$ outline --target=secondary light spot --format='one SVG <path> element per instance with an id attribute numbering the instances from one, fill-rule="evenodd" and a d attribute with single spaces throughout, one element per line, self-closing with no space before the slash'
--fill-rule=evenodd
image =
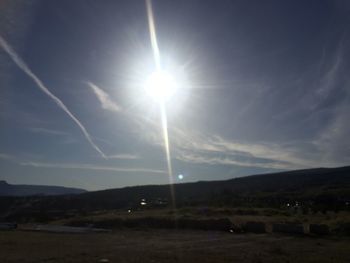
<path id="1" fill-rule="evenodd" d="M 141 199 L 140 205 L 142 206 L 146 206 L 147 204 L 147 203 L 145 199 Z"/>
<path id="2" fill-rule="evenodd" d="M 179 174 L 178 177 L 179 180 L 181 180 L 185 177 L 181 174 Z"/>

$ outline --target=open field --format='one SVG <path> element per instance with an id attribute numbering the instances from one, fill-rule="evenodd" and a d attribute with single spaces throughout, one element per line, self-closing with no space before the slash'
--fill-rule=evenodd
<path id="1" fill-rule="evenodd" d="M 305 234 L 309 234 L 309 224 L 323 224 L 327 226 L 332 234 L 341 235 L 349 235 L 350 217 L 350 213 L 346 211 L 335 213 L 330 211 L 326 213 L 306 214 L 291 212 L 286 210 L 254 208 L 242 208 L 186 207 L 177 210 L 167 209 L 141 209 L 133 211 L 120 210 L 96 211 L 83 215 L 78 215 L 49 222 L 50 224 L 63 225 L 78 226 L 82 227 L 92 225 L 96 227 L 105 228 L 139 227 L 148 228 L 174 228 L 177 223 L 178 228 L 195 229 L 220 230 L 228 231 L 231 228 L 237 229 L 242 229 L 247 222 L 259 222 L 266 225 L 266 232 L 272 233 L 272 225 L 276 223 L 297 224 L 304 225 L 305 230 Z M 200 226 L 207 221 L 207 226 Z"/>
<path id="2" fill-rule="evenodd" d="M 301 237 L 271 234 L 248 234 L 240 235 L 221 232 L 177 230 L 153 230 L 147 230 L 117 230 L 110 233 L 72 234 L 60 234 L 24 231 L 2 231 L 0 235 L 0 254 L 1 262 L 53 262 L 104 262 L 103 259 L 108 259 L 108 262 L 350 262 L 350 238 L 320 238 Z"/>

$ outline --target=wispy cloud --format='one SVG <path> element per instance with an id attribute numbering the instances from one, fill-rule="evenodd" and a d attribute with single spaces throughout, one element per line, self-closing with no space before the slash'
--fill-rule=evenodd
<path id="1" fill-rule="evenodd" d="M 95 170 L 104 171 L 127 172 L 131 172 L 136 173 L 134 172 L 143 173 L 150 173 L 163 174 L 167 172 L 165 170 L 157 169 L 142 168 L 126 167 L 102 166 L 98 165 L 86 164 L 64 163 L 54 163 L 32 162 L 21 162 L 23 163 L 19 163 L 24 166 L 28 166 L 46 168 L 72 169 Z"/>
<path id="2" fill-rule="evenodd" d="M 335 53 L 331 59 L 328 59 L 327 63 L 326 64 L 323 60 L 321 63 L 321 68 L 326 66 L 326 70 L 320 73 L 320 78 L 317 89 L 316 88 L 316 93 L 320 98 L 321 100 L 326 99 L 329 95 L 336 87 L 336 85 L 339 81 L 339 75 L 342 67 L 343 57 L 343 45 L 341 40 L 340 42 L 337 49 Z"/>
<path id="3" fill-rule="evenodd" d="M 30 131 L 34 133 L 42 133 L 50 135 L 65 136 L 69 135 L 69 133 L 62 131 L 49 129 L 43 128 L 29 128 L 29 132 Z"/>
<path id="4" fill-rule="evenodd" d="M 8 154 L 2 153 L 0 153 L 0 159 L 10 160 L 13 159 L 13 156 Z"/>
<path id="5" fill-rule="evenodd" d="M 332 167 L 330 166 L 344 165 L 344 163 L 334 162 L 334 160 L 322 160 L 321 155 L 317 148 L 313 142 L 296 141 L 286 142 L 282 144 L 270 142 L 247 142 L 229 139 L 216 135 L 207 134 L 177 127 L 170 128 L 170 137 L 172 153 L 172 157 L 181 161 L 192 163 L 212 165 L 234 165 L 246 167 L 254 167 L 268 169 L 290 170 L 295 169 L 309 168 L 321 166 Z M 152 144 L 162 147 L 163 143 L 159 134 L 156 134 L 156 130 L 149 130 L 147 136 L 143 134 L 142 138 Z"/>
<path id="6" fill-rule="evenodd" d="M 330 161 L 334 163 L 340 165 L 350 165 L 350 142 L 349 138 L 350 130 L 349 114 L 350 110 L 350 91 L 341 103 L 334 111 L 334 117 L 332 121 L 326 126 L 313 141 L 314 145 L 318 148 L 319 152 L 324 153 L 319 157 L 323 162 Z"/>
<path id="7" fill-rule="evenodd" d="M 92 90 L 97 97 L 101 104 L 101 107 L 106 110 L 117 112 L 121 111 L 121 107 L 111 100 L 109 94 L 108 94 L 92 82 L 86 82 L 87 84 Z"/>
<path id="8" fill-rule="evenodd" d="M 109 155 L 108 158 L 111 159 L 120 159 L 129 160 L 137 159 L 141 158 L 137 155 L 133 154 L 118 154 L 114 155 Z"/>
<path id="9" fill-rule="evenodd" d="M 229 140 L 217 135 L 214 136 L 201 133 L 181 132 L 176 134 L 173 138 L 175 157 L 180 160 L 199 163 L 200 162 L 210 164 L 230 164 L 242 166 L 246 166 L 266 168 L 283 169 L 289 169 L 313 167 L 315 163 L 296 156 L 295 149 L 286 145 L 282 146 L 271 143 L 247 143 Z M 259 163 L 259 159 L 264 161 Z"/>
<path id="10" fill-rule="evenodd" d="M 43 92 L 50 98 L 69 116 L 76 124 L 80 129 L 90 144 L 102 157 L 106 157 L 102 151 L 93 141 L 91 136 L 88 132 L 84 126 L 70 111 L 63 102 L 48 89 L 44 84 L 30 69 L 26 64 L 5 40 L 1 35 L 0 37 L 0 45 L 3 49 L 11 58 L 18 67 L 33 80 L 39 89 Z"/>
<path id="11" fill-rule="evenodd" d="M 191 163 L 205 164 L 214 165 L 233 165 L 245 167 L 251 167 L 271 169 L 276 169 L 280 170 L 291 169 L 293 168 L 290 164 L 271 160 L 268 162 L 262 163 L 264 162 L 244 161 L 239 161 L 234 159 L 234 156 L 217 157 L 190 153 L 191 154 L 184 153 L 180 153 L 182 154 L 178 154 L 176 158 L 179 160 Z"/>

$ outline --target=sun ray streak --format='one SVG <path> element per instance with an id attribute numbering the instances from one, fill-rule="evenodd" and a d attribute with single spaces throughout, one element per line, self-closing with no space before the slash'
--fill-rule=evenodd
<path id="1" fill-rule="evenodd" d="M 175 198 L 175 194 L 173 184 L 172 164 L 171 161 L 170 148 L 168 132 L 167 118 L 166 113 L 166 109 L 164 104 L 162 102 L 160 105 L 161 119 L 162 127 L 164 142 L 164 146 L 166 155 L 168 172 L 170 187 L 170 188 L 172 199 L 173 204 L 172 204 L 174 208 L 176 207 Z"/>
<path id="2" fill-rule="evenodd" d="M 151 43 L 154 57 L 157 70 L 160 70 L 161 66 L 160 65 L 160 54 L 157 39 L 156 34 L 156 30 L 154 20 L 153 10 L 152 5 L 152 1 L 150 0 L 146 0 L 147 15 L 149 28 Z"/>
<path id="3" fill-rule="evenodd" d="M 168 130 L 167 118 L 166 109 L 164 102 L 160 102 L 160 106 L 161 122 L 164 141 L 164 145 L 167 162 L 168 173 L 170 188 L 170 192 L 172 200 L 173 209 L 177 208 L 176 207 L 175 194 L 173 183 L 172 167 L 169 141 Z M 155 24 L 153 11 L 152 4 L 152 0 L 146 0 L 147 15 L 150 35 L 151 42 L 156 69 L 157 71 L 161 71 L 161 67 L 160 54 L 159 48 L 157 40 Z"/>

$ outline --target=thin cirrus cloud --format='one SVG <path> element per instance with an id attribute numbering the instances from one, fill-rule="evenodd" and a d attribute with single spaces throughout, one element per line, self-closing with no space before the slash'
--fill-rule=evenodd
<path id="1" fill-rule="evenodd" d="M 109 155 L 108 158 L 111 159 L 116 159 L 129 160 L 133 160 L 141 158 L 137 155 L 131 154 L 117 154 L 115 155 Z"/>
<path id="2" fill-rule="evenodd" d="M 121 111 L 121 107 L 111 100 L 109 95 L 100 88 L 95 84 L 89 81 L 85 83 L 92 89 L 92 90 L 96 96 L 100 103 L 102 108 L 106 110 L 117 112 Z"/>
<path id="3" fill-rule="evenodd" d="M 286 147 L 281 147 L 271 143 L 266 144 L 252 143 L 243 143 L 225 139 L 217 135 L 215 136 L 211 136 L 202 134 L 182 133 L 178 140 L 173 140 L 176 145 L 176 158 L 183 161 L 215 165 L 216 164 L 229 164 L 247 167 L 253 167 L 279 169 L 290 169 L 312 167 L 313 164 L 295 156 L 293 150 Z M 262 158 L 265 162 L 259 162 Z"/>
<path id="4" fill-rule="evenodd" d="M 238 161 L 233 158 L 235 157 L 218 157 L 208 156 L 197 154 L 190 153 L 192 154 L 181 153 L 183 154 L 177 156 L 177 160 L 181 160 L 186 162 L 202 164 L 217 165 L 234 165 L 244 167 L 250 167 L 270 169 L 275 169 L 279 170 L 292 169 L 292 166 L 288 164 L 280 162 L 272 161 L 266 163 L 249 161 Z"/>
<path id="5" fill-rule="evenodd" d="M 8 154 L 2 153 L 0 153 L 0 159 L 9 160 L 13 159 L 13 156 Z"/>
<path id="6" fill-rule="evenodd" d="M 246 163 L 250 163 L 251 165 L 256 167 L 267 168 L 268 165 L 272 166 L 276 169 L 290 169 L 312 167 L 312 164 L 302 159 L 295 156 L 293 149 L 290 149 L 286 146 L 283 147 L 272 143 L 244 143 L 226 139 L 219 136 L 207 136 L 205 137 L 197 137 L 196 139 L 192 138 L 192 140 L 196 140 L 197 150 L 201 151 L 202 150 L 211 152 L 215 151 L 227 154 L 233 156 L 249 157 Z M 259 159 L 264 159 L 270 162 L 269 164 L 255 162 Z M 183 150 L 191 149 L 187 147 Z"/>
<path id="7" fill-rule="evenodd" d="M 38 88 L 57 104 L 76 124 L 80 129 L 91 146 L 104 158 L 106 158 L 106 156 L 102 151 L 93 141 L 91 136 L 87 130 L 84 126 L 70 111 L 63 102 L 48 89 L 44 84 L 30 69 L 26 64 L 18 55 L 2 36 L 0 36 L 0 45 L 3 49 L 10 57 L 17 66 L 34 81 Z"/>
<path id="8" fill-rule="evenodd" d="M 68 136 L 69 134 L 69 133 L 62 131 L 49 129 L 36 127 L 31 127 L 33 128 L 29 128 L 29 131 L 35 133 L 42 133 L 50 135 L 64 136 Z"/>
<path id="9" fill-rule="evenodd" d="M 167 172 L 164 170 L 158 169 L 140 168 L 120 167 L 108 166 L 104 166 L 88 164 L 65 163 L 53 163 L 33 162 L 23 162 L 19 165 L 26 166 L 45 168 L 50 168 L 71 169 L 92 170 L 106 171 L 123 172 L 129 172 L 136 173 L 134 172 L 147 173 L 160 174 L 164 174 Z"/>
<path id="10" fill-rule="evenodd" d="M 323 154 L 318 150 L 319 146 L 313 142 L 296 142 L 286 143 L 282 145 L 270 142 L 258 143 L 247 143 L 224 138 L 218 135 L 209 135 L 202 132 L 196 132 L 177 127 L 170 130 L 171 137 L 170 140 L 172 144 L 172 157 L 183 162 L 191 163 L 213 165 L 235 165 L 245 167 L 249 167 L 284 170 L 299 169 L 323 166 L 329 167 L 346 165 L 346 160 L 339 160 L 329 156 L 325 160 Z M 151 143 L 157 145 L 162 146 L 162 142 L 158 136 L 147 134 L 149 135 L 141 137 Z"/>
<path id="11" fill-rule="evenodd" d="M 285 170 L 298 169 L 317 167 L 331 167 L 347 165 L 350 158 L 345 158 L 337 148 L 332 153 L 320 147 L 327 145 L 323 140 L 322 144 L 319 139 L 310 142 L 306 141 L 293 141 L 281 145 L 269 142 L 263 143 L 244 143 L 216 136 L 192 136 L 188 134 L 186 139 L 176 142 L 176 146 L 177 152 L 175 158 L 185 161 L 190 162 L 213 164 L 233 164 L 241 166 L 247 166 L 265 168 L 281 169 Z M 346 147 L 344 143 L 344 134 L 342 133 L 337 135 L 342 139 L 343 145 Z M 328 136 L 334 139 L 337 137 L 332 134 Z"/>

